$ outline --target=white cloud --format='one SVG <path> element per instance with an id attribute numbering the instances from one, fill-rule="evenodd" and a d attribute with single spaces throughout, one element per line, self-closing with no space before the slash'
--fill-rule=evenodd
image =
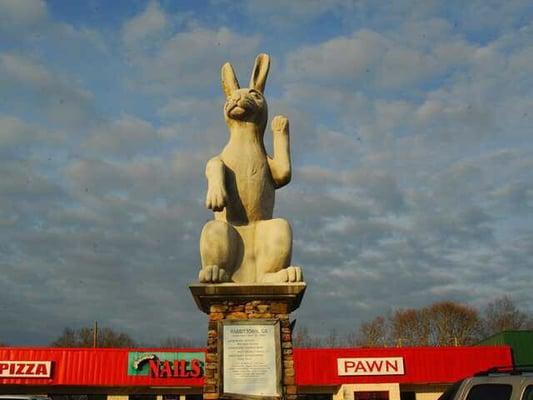
<path id="1" fill-rule="evenodd" d="M 256 35 L 248 36 L 240 35 L 224 27 L 215 30 L 194 26 L 190 30 L 179 32 L 167 40 L 163 41 L 156 49 L 140 49 L 132 50 L 129 54 L 139 70 L 138 80 L 128 82 L 134 87 L 145 89 L 159 93 L 194 92 L 207 86 L 212 88 L 214 82 L 218 84 L 219 70 L 222 64 L 228 60 L 228 55 L 232 55 L 229 61 L 238 66 L 247 65 L 250 71 L 253 65 L 253 60 L 259 44 L 259 39 Z M 249 79 L 248 71 L 246 75 L 239 77 L 245 86 Z"/>
<path id="2" fill-rule="evenodd" d="M 0 72 L 4 78 L 0 86 L 2 90 L 10 94 L 13 99 L 20 97 L 24 98 L 25 94 L 29 92 L 31 96 L 28 101 L 34 104 L 37 103 L 36 112 L 42 112 L 43 105 L 47 116 L 52 120 L 60 123 L 70 125 L 86 122 L 92 112 L 92 103 L 93 96 L 91 92 L 83 88 L 76 82 L 50 70 L 36 60 L 28 57 L 10 53 L 0 53 Z"/>
<path id="3" fill-rule="evenodd" d="M 414 34 L 409 30 L 405 36 L 386 32 L 382 33 L 366 29 L 359 30 L 348 36 L 336 37 L 325 42 L 306 46 L 295 51 L 286 58 L 288 79 L 313 83 L 326 83 L 338 85 L 340 81 L 352 88 L 356 82 L 359 87 L 370 88 L 369 83 L 386 90 L 406 87 L 406 85 L 418 84 L 442 75 L 452 65 L 456 68 L 469 62 L 473 48 L 463 40 L 442 29 L 441 25 L 448 26 L 440 21 L 432 21 L 422 26 L 424 39 L 420 39 L 421 34 L 417 30 L 417 36 L 410 40 L 409 36 Z"/>
<path id="4" fill-rule="evenodd" d="M 6 148 L 11 146 L 26 145 L 39 139 L 40 133 L 36 127 L 26 123 L 18 118 L 11 116 L 6 116 L 0 115 L 0 148 Z"/>
<path id="5" fill-rule="evenodd" d="M 49 12 L 46 2 L 42 0 L 0 0 L 0 32 L 4 33 L 6 43 L 10 42 L 16 46 L 33 46 L 44 47 L 48 44 L 53 44 L 47 49 L 52 50 L 60 50 L 64 58 L 68 53 L 78 52 L 81 47 L 85 54 L 94 50 L 104 54 L 108 49 L 106 40 L 100 31 L 83 26 L 75 27 L 73 25 L 55 20 Z"/>
<path id="6" fill-rule="evenodd" d="M 5 53 L 0 55 L 1 66 L 4 73 L 11 79 L 42 87 L 51 85 L 54 79 L 44 66 L 32 62 L 29 58 L 12 54 Z"/>
<path id="7" fill-rule="evenodd" d="M 122 28 L 122 38 L 127 46 L 138 45 L 144 40 L 156 37 L 165 31 L 169 26 L 169 18 L 161 7 L 158 1 L 154 0 L 149 2 L 146 8 L 142 13 L 127 21 Z"/>
<path id="8" fill-rule="evenodd" d="M 48 13 L 46 3 L 42 0 L 0 0 L 0 30 L 22 30 L 35 28 L 40 24 L 46 21 L 48 17 Z"/>
<path id="9" fill-rule="evenodd" d="M 147 154 L 153 152 L 155 148 L 162 145 L 162 137 L 156 128 L 146 121 L 131 115 L 124 115 L 119 118 L 107 124 L 103 124 L 95 128 L 88 133 L 84 146 L 94 154 L 99 156 L 124 157 L 128 157 L 137 154 Z"/>
<path id="10" fill-rule="evenodd" d="M 371 66 L 377 63 L 384 49 L 387 45 L 387 41 L 380 33 L 364 30 L 347 37 L 338 37 L 315 46 L 307 46 L 292 53 L 287 57 L 287 71 L 289 78 L 314 83 L 325 81 L 343 81 L 347 79 L 351 82 L 357 79 L 361 79 Z"/>
<path id="11" fill-rule="evenodd" d="M 219 99 L 207 99 L 203 97 L 190 97 L 178 98 L 172 98 L 163 106 L 158 111 L 159 115 L 167 119 L 175 120 L 179 119 L 184 120 L 189 120 L 193 119 L 200 120 L 212 119 L 216 116 L 222 113 L 221 109 L 223 105 L 223 99 L 221 95 Z"/>
<path id="12" fill-rule="evenodd" d="M 349 12 L 356 8 L 349 2 L 341 0 L 309 0 L 304 3 L 296 1 L 287 2 L 282 0 L 260 1 L 262 0 L 252 0 L 245 3 L 244 9 L 250 18 L 257 20 L 260 25 L 265 24 L 270 27 L 275 29 L 290 30 L 297 30 L 297 27 L 313 21 L 321 15 L 327 12 Z M 242 6 L 231 1 L 227 3 L 228 8 Z"/>

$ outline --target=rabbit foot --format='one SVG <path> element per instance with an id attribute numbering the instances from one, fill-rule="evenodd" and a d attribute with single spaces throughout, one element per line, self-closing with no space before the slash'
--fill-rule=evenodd
<path id="1" fill-rule="evenodd" d="M 301 267 L 295 266 L 290 266 L 274 273 L 265 273 L 261 279 L 261 283 L 273 283 L 296 282 L 303 282 L 303 273 Z"/>
<path id="2" fill-rule="evenodd" d="M 227 273 L 224 269 L 219 267 L 216 265 L 210 265 L 201 269 L 199 273 L 199 281 L 202 283 L 218 283 L 225 282 L 229 281 L 229 277 Z"/>

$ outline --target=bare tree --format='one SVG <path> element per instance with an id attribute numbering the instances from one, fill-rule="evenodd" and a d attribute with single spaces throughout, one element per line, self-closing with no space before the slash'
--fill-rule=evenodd
<path id="1" fill-rule="evenodd" d="M 136 343 L 127 333 L 121 332 L 117 332 L 109 328 L 104 328 L 99 336 L 98 343 L 100 347 L 136 347 Z"/>
<path id="2" fill-rule="evenodd" d="M 341 340 L 338 335 L 336 330 L 332 329 L 324 340 L 323 343 L 323 347 L 333 348 L 335 347 L 339 347 L 342 345 Z"/>
<path id="3" fill-rule="evenodd" d="M 391 315 L 390 320 L 391 338 L 397 346 L 415 346 L 430 345 L 431 327 L 430 315 L 427 308 L 417 310 L 418 309 L 413 309 L 397 310 Z"/>
<path id="4" fill-rule="evenodd" d="M 84 347 L 79 345 L 79 341 L 77 331 L 69 327 L 65 327 L 61 335 L 52 342 L 50 346 L 57 347 Z"/>
<path id="5" fill-rule="evenodd" d="M 359 332 L 357 331 L 350 331 L 345 337 L 344 341 L 347 347 L 355 347 L 359 345 Z"/>
<path id="6" fill-rule="evenodd" d="M 386 316 L 379 316 L 371 321 L 360 325 L 356 341 L 357 345 L 370 347 L 391 345 L 396 346 L 424 346 L 465 345 L 470 344 L 479 338 L 480 319 L 478 311 L 471 307 L 452 301 L 439 302 L 419 309 L 399 309 Z"/>
<path id="7" fill-rule="evenodd" d="M 293 339 L 293 345 L 296 347 L 320 347 L 322 343 L 321 342 L 320 338 L 312 337 L 309 332 L 306 326 L 302 326 L 297 328 L 294 334 Z"/>
<path id="8" fill-rule="evenodd" d="M 386 320 L 384 316 L 379 316 L 369 322 L 364 323 L 359 327 L 357 339 L 357 345 L 367 347 L 378 347 L 387 345 L 389 328 Z"/>
<path id="9" fill-rule="evenodd" d="M 85 327 L 77 329 L 66 327 L 61 335 L 51 343 L 51 346 L 56 347 L 94 347 L 94 330 L 91 328 Z M 128 334 L 121 332 L 117 332 L 109 328 L 103 328 L 98 331 L 96 343 L 98 347 L 136 347 L 136 343 Z"/>
<path id="10" fill-rule="evenodd" d="M 446 301 L 435 303 L 428 308 L 429 317 L 431 322 L 431 326 L 432 344 L 439 346 L 452 345 L 466 345 L 471 344 L 478 339 L 477 333 L 479 332 L 480 322 L 478 311 L 471 307 L 452 301 Z"/>
<path id="11" fill-rule="evenodd" d="M 527 329 L 532 323 L 532 318 L 524 312 L 518 309 L 512 299 L 507 296 L 503 296 L 489 303 L 483 310 L 483 329 L 482 331 L 484 336 L 490 336 L 499 332 L 507 330 L 516 330 Z"/>

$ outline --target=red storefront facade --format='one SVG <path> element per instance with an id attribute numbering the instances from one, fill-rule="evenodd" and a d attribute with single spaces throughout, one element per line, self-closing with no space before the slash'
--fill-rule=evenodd
<path id="1" fill-rule="evenodd" d="M 55 348 L 0 348 L 0 394 L 25 393 L 59 395 L 88 395 L 98 399 L 127 400 L 137 394 L 151 395 L 158 400 L 170 395 L 184 399 L 197 399 L 202 392 L 204 349 L 95 349 Z M 353 400 L 370 398 L 389 399 L 434 399 L 448 385 L 457 380 L 494 366 L 512 365 L 511 349 L 507 346 L 478 346 L 470 347 L 364 348 L 294 349 L 295 379 L 302 397 L 328 398 L 336 400 Z"/>

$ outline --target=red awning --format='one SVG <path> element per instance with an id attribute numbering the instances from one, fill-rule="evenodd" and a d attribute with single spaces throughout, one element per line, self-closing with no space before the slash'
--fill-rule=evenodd
<path id="1" fill-rule="evenodd" d="M 147 376 L 128 375 L 129 361 L 128 356 L 130 352 L 141 353 L 162 353 L 166 352 L 177 353 L 196 352 L 204 354 L 205 349 L 106 349 L 100 348 L 96 349 L 88 348 L 11 348 L 0 348 L 0 361 L 52 361 L 52 373 L 50 378 L 0 378 L 0 384 L 43 385 L 84 386 L 203 386 L 203 378 L 178 378 L 172 377 L 158 378 Z"/>
<path id="2" fill-rule="evenodd" d="M 300 386 L 319 386 L 338 385 L 346 383 L 386 383 L 390 382 L 405 383 L 449 383 L 497 365 L 512 365 L 511 349 L 507 346 L 480 346 L 476 347 L 359 348 L 335 349 L 294 349 L 294 356 L 296 375 L 296 383 Z M 52 361 L 52 370 L 50 378 L 0 378 L 0 384 L 21 385 L 98 386 L 181 386 L 198 387 L 203 385 L 203 378 L 190 378 L 135 376 L 127 373 L 131 361 L 130 352 L 141 353 L 178 353 L 195 352 L 204 353 L 204 349 L 103 349 L 47 348 L 0 348 L 0 361 Z M 337 362 L 338 358 L 402 358 L 404 375 L 355 376 L 339 376 Z"/>
<path id="3" fill-rule="evenodd" d="M 491 367 L 504 365 L 508 366 L 512 365 L 511 349 L 507 346 L 479 346 L 474 347 L 415 347 L 393 348 L 358 348 L 336 349 L 298 349 L 295 353 L 296 382 L 298 386 L 318 386 L 337 385 L 349 383 L 408 383 L 412 384 L 429 383 L 450 383 Z M 400 375 L 381 375 L 339 376 L 337 360 L 343 358 L 399 358 L 403 360 L 404 373 Z M 364 373 L 365 366 L 361 364 L 358 372 Z"/>

